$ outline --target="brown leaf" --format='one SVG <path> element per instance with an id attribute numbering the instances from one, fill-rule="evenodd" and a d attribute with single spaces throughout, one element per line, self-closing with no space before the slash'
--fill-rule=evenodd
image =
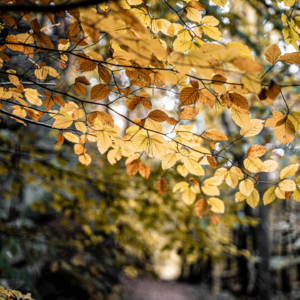
<path id="1" fill-rule="evenodd" d="M 217 215 L 213 214 L 212 216 L 211 214 L 211 220 L 214 225 L 219 225 L 220 221 L 219 222 L 219 217 Z"/>
<path id="2" fill-rule="evenodd" d="M 110 94 L 111 90 L 105 85 L 107 84 L 98 84 L 93 87 L 91 91 L 91 98 L 94 102 L 95 101 L 103 99 Z"/>
<path id="3" fill-rule="evenodd" d="M 239 107 L 243 109 L 249 110 L 249 105 L 247 99 L 243 96 L 239 94 L 235 93 L 229 93 L 226 95 L 228 95 L 232 103 Z"/>
<path id="4" fill-rule="evenodd" d="M 162 111 L 157 109 L 158 110 L 154 110 L 149 113 L 148 117 L 155 121 L 159 122 L 163 122 L 167 120 L 169 118 L 167 114 L 166 113 Z"/>
<path id="5" fill-rule="evenodd" d="M 86 91 L 85 87 L 81 84 L 77 82 L 78 83 L 73 84 L 73 87 L 74 91 L 80 95 L 86 96 L 84 95 L 86 95 Z"/>
<path id="6" fill-rule="evenodd" d="M 112 117 L 110 115 L 103 111 L 98 111 L 97 114 L 97 118 L 102 122 L 107 125 L 112 126 L 110 127 L 114 127 L 114 121 Z"/>
<path id="7" fill-rule="evenodd" d="M 221 75 L 214 75 L 211 80 L 212 80 L 212 83 L 215 84 L 220 85 L 224 85 L 226 83 L 227 79 L 227 78 Z"/>
<path id="8" fill-rule="evenodd" d="M 110 74 L 108 70 L 106 68 L 99 64 L 98 66 L 98 70 L 99 76 L 106 84 L 109 84 L 110 82 Z"/>
<path id="9" fill-rule="evenodd" d="M 84 76 L 80 76 L 76 78 L 75 81 L 76 83 L 80 83 L 86 85 L 91 85 L 90 81 Z"/>
<path id="10" fill-rule="evenodd" d="M 73 43 L 76 45 L 81 46 L 87 46 L 88 44 L 87 42 L 80 38 L 72 38 L 71 41 Z"/>
<path id="11" fill-rule="evenodd" d="M 184 106 L 195 104 L 198 101 L 199 97 L 198 91 L 196 88 L 192 87 L 186 87 L 182 89 L 180 93 L 180 99 L 181 103 L 178 107 L 178 109 Z"/>
<path id="12" fill-rule="evenodd" d="M 80 32 L 80 26 L 79 28 L 80 23 L 79 22 L 75 22 L 71 24 L 68 28 L 66 34 L 67 32 L 67 36 L 70 40 L 72 38 Z"/>
<path id="13" fill-rule="evenodd" d="M 199 91 L 199 98 L 200 102 L 209 107 L 212 108 L 214 107 L 216 98 L 210 91 L 206 89 L 203 89 Z"/>
<path id="14" fill-rule="evenodd" d="M 274 64 L 278 58 L 281 54 L 281 50 L 279 48 L 276 44 L 273 44 L 266 49 L 264 53 L 267 61 L 272 64 Z"/>
<path id="15" fill-rule="evenodd" d="M 54 102 L 60 106 L 64 107 L 65 106 L 65 102 L 63 98 L 57 95 L 53 96 L 53 98 Z"/>
<path id="16" fill-rule="evenodd" d="M 60 146 L 61 145 L 64 143 L 64 138 L 63 134 L 59 134 L 57 138 L 57 142 Z"/>
<path id="17" fill-rule="evenodd" d="M 211 156 L 207 156 L 207 160 L 211 166 L 212 166 L 215 170 L 217 165 L 215 159 Z"/>
<path id="18" fill-rule="evenodd" d="M 139 166 L 139 172 L 142 177 L 146 179 L 148 179 L 150 175 L 151 172 L 150 167 L 143 163 L 140 163 Z"/>
<path id="19" fill-rule="evenodd" d="M 191 0 L 193 1 L 191 1 L 187 3 L 187 7 L 191 7 L 196 9 L 198 10 L 202 10 L 206 9 L 206 6 L 197 1 Z"/>
<path id="20" fill-rule="evenodd" d="M 279 58 L 279 61 L 281 61 L 291 64 L 295 64 L 300 65 L 300 54 L 299 52 L 295 52 L 293 53 L 289 53 L 285 54 Z"/>
<path id="21" fill-rule="evenodd" d="M 291 191 L 289 192 L 285 192 L 285 199 L 288 201 L 290 201 L 290 198 L 293 192 Z"/>
<path id="22" fill-rule="evenodd" d="M 195 186 L 199 186 L 199 183 L 192 177 L 188 179 L 190 180 L 188 181 L 191 181 Z"/>
<path id="23" fill-rule="evenodd" d="M 190 78 L 190 83 L 192 86 L 193 87 L 196 89 L 200 88 L 199 87 L 199 82 L 197 80 Z"/>
<path id="24" fill-rule="evenodd" d="M 255 61 L 253 59 L 244 57 L 238 57 L 231 61 L 233 64 L 233 65 L 239 68 L 240 70 L 253 73 L 259 73 L 263 71 L 263 67 Z"/>
<path id="25" fill-rule="evenodd" d="M 260 157 L 264 155 L 266 153 L 267 149 L 267 148 L 261 145 L 254 145 L 250 147 L 247 151 L 247 156 L 250 157 Z"/>
<path id="26" fill-rule="evenodd" d="M 204 199 L 200 199 L 202 200 L 198 200 L 195 204 L 195 207 L 194 207 L 196 215 L 201 219 L 203 219 L 203 212 L 205 213 L 205 217 L 208 213 L 209 211 L 209 206 L 205 200 Z"/>
<path id="27" fill-rule="evenodd" d="M 156 190 L 157 188 L 158 194 L 160 194 L 162 196 L 164 195 L 167 190 L 167 184 L 165 180 L 166 179 L 161 178 L 157 183 L 156 186 Z"/>
<path id="28" fill-rule="evenodd" d="M 78 155 L 81 155 L 85 153 L 86 152 L 86 148 L 81 144 L 75 144 L 74 147 L 74 153 Z"/>
<path id="29" fill-rule="evenodd" d="M 221 131 L 215 129 L 211 129 L 206 131 L 205 132 L 206 136 L 211 139 L 214 140 L 220 141 L 227 140 L 228 140 L 228 138 L 225 133 L 224 133 Z"/>
<path id="30" fill-rule="evenodd" d="M 150 110 L 152 109 L 152 104 L 149 98 L 143 97 L 141 97 L 139 96 L 140 103 L 146 108 Z"/>
<path id="31" fill-rule="evenodd" d="M 133 161 L 128 164 L 127 165 L 126 170 L 129 177 L 131 177 L 135 175 L 139 170 L 139 160 L 137 159 Z"/>
<path id="32" fill-rule="evenodd" d="M 175 125 L 180 121 L 178 121 L 172 117 L 170 117 L 165 121 L 171 125 Z"/>
<path id="33" fill-rule="evenodd" d="M 54 104 L 54 100 L 52 96 L 51 97 L 47 97 L 43 99 L 43 104 L 44 106 L 46 111 L 49 111 Z"/>
<path id="34" fill-rule="evenodd" d="M 129 98 L 128 101 L 125 102 L 126 105 L 129 110 L 132 111 L 136 109 L 140 103 L 140 98 L 135 96 L 133 96 Z"/>
<path id="35" fill-rule="evenodd" d="M 179 120 L 191 120 L 195 118 L 198 114 L 200 109 L 198 107 L 192 106 L 186 106 L 188 107 L 184 107 L 180 112 L 178 118 L 179 116 Z"/>
<path id="36" fill-rule="evenodd" d="M 270 99 L 275 100 L 279 94 L 280 92 L 280 85 L 278 85 L 275 81 L 271 80 L 269 88 L 267 92 L 266 93 L 267 97 L 272 98 Z"/>

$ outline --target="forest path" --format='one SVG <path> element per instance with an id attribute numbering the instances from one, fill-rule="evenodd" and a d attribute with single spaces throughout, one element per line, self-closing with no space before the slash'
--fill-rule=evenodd
<path id="1" fill-rule="evenodd" d="M 123 282 L 125 290 L 128 295 L 130 300 L 231 300 L 235 298 L 226 293 L 214 295 L 203 285 L 194 285 L 182 283 L 171 281 L 159 281 L 152 278 L 146 277 L 131 279 L 126 278 Z"/>

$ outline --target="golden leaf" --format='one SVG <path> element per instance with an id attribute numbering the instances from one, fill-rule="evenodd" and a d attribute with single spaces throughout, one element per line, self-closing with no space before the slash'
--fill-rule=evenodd
<path id="1" fill-rule="evenodd" d="M 242 181 L 241 182 L 239 186 L 240 192 L 244 195 L 248 197 L 252 192 L 254 188 L 254 186 L 253 182 L 249 179 L 246 179 Z"/>
<path id="2" fill-rule="evenodd" d="M 64 138 L 69 141 L 73 143 L 74 143 L 78 144 L 80 141 L 79 137 L 74 134 L 74 133 L 71 132 L 67 132 L 63 134 Z"/>
<path id="3" fill-rule="evenodd" d="M 261 172 L 261 171 L 263 167 L 263 163 L 259 158 L 255 157 L 249 157 L 244 160 L 244 164 L 245 168 L 251 172 L 256 173 Z"/>
<path id="4" fill-rule="evenodd" d="M 235 188 L 237 186 L 239 179 L 239 174 L 231 170 L 228 171 L 228 172 L 225 180 L 228 185 L 233 188 Z"/>
<path id="5" fill-rule="evenodd" d="M 211 38 L 215 40 L 223 40 L 222 35 L 221 37 L 221 32 L 216 27 L 208 25 L 203 25 L 202 28 L 205 34 Z"/>
<path id="6" fill-rule="evenodd" d="M 272 187 L 270 188 L 264 193 L 263 200 L 264 205 L 270 204 L 272 202 L 276 199 L 275 188 L 276 187 Z"/>
<path id="7" fill-rule="evenodd" d="M 91 158 L 89 154 L 85 153 L 81 155 L 79 155 L 78 159 L 80 163 L 87 166 L 88 165 L 91 163 Z"/>
<path id="8" fill-rule="evenodd" d="M 266 147 L 259 145 L 254 145 L 250 147 L 247 151 L 247 156 L 250 157 L 260 157 L 264 155 L 266 153 L 267 149 Z"/>
<path id="9" fill-rule="evenodd" d="M 300 164 L 293 164 L 287 167 L 282 170 L 281 169 L 280 175 L 280 179 L 284 179 L 290 176 L 292 176 L 298 171 L 299 165 Z"/>
<path id="10" fill-rule="evenodd" d="M 135 175 L 139 170 L 139 164 L 140 164 L 138 159 L 136 159 L 131 162 L 127 164 L 126 165 L 126 171 L 129 177 L 131 177 Z"/>
<path id="11" fill-rule="evenodd" d="M 245 200 L 245 199 L 248 197 L 240 192 L 237 192 L 235 195 L 235 202 L 238 203 Z"/>
<path id="12" fill-rule="evenodd" d="M 84 124 L 86 123 L 80 122 L 76 122 L 75 125 L 76 129 L 82 132 L 82 133 L 86 133 L 87 129 L 86 125 Z"/>
<path id="13" fill-rule="evenodd" d="M 187 6 L 187 7 L 184 8 L 184 15 L 191 20 L 196 22 L 200 22 L 202 18 L 201 12 L 199 10 L 192 7 Z"/>
<path id="14" fill-rule="evenodd" d="M 165 170 L 170 168 L 175 165 L 175 164 L 180 157 L 181 156 L 177 153 L 170 153 L 165 156 L 164 157 L 162 160 L 162 169 Z M 184 177 L 188 174 L 186 173 L 186 175 Z M 187 172 L 189 171 L 185 171 Z"/>
<path id="15" fill-rule="evenodd" d="M 278 167 L 278 163 L 272 160 L 268 160 L 263 162 L 263 166 L 261 170 L 261 172 L 271 172 L 275 171 Z"/>
<path id="16" fill-rule="evenodd" d="M 259 73 L 263 71 L 263 67 L 252 59 L 251 58 L 243 57 L 238 57 L 231 61 L 231 62 L 234 66 L 238 67 L 241 71 L 244 71 L 252 73 Z"/>
<path id="17" fill-rule="evenodd" d="M 232 115 L 232 119 L 233 119 L 235 123 L 243 129 L 248 129 L 251 125 L 251 121 L 248 112 L 246 113 L 240 111 L 242 110 L 237 110 L 237 107 L 232 107 L 231 111 Z"/>
<path id="18" fill-rule="evenodd" d="M 294 139 L 295 135 L 295 128 L 293 124 L 290 120 L 286 118 L 284 123 L 278 126 L 276 126 L 274 130 L 274 134 L 277 139 L 281 144 L 286 145 L 287 143 L 291 143 Z"/>
<path id="19" fill-rule="evenodd" d="M 203 24 L 214 26 L 220 25 L 219 24 L 219 20 L 212 16 L 206 16 L 203 18 L 202 19 L 200 23 Z"/>
<path id="20" fill-rule="evenodd" d="M 251 193 L 246 199 L 247 204 L 253 208 L 254 208 L 258 205 L 260 198 L 258 191 L 255 189 L 253 189 L 253 191 Z"/>
<path id="21" fill-rule="evenodd" d="M 224 213 L 225 211 L 225 205 L 223 201 L 217 198 L 213 197 L 212 197 L 207 200 L 207 202 L 210 206 L 211 204 L 211 211 L 217 213 Z"/>
<path id="22" fill-rule="evenodd" d="M 59 116 L 55 121 L 52 126 L 54 128 L 62 129 L 66 129 L 67 127 L 71 126 L 74 120 L 71 116 L 67 115 L 68 116 Z"/>
<path id="23" fill-rule="evenodd" d="M 215 104 L 216 98 L 210 91 L 206 89 L 203 89 L 199 91 L 199 101 L 205 105 L 211 108 L 213 108 Z"/>
<path id="24" fill-rule="evenodd" d="M 300 133 L 300 113 L 298 112 L 292 112 L 292 113 L 288 115 L 289 120 L 293 123 L 294 126 L 296 131 L 299 133 Z"/>
<path id="25" fill-rule="evenodd" d="M 296 190 L 296 186 L 295 181 L 291 180 L 286 180 L 288 179 L 284 180 L 279 183 L 279 187 L 281 191 L 287 191 L 287 192 L 291 191 L 295 191 Z"/>
<path id="26" fill-rule="evenodd" d="M 241 128 L 240 133 L 242 135 L 245 137 L 255 136 L 259 134 L 263 128 L 263 120 L 255 119 L 251 119 L 250 126 L 247 128 Z"/>
<path id="27" fill-rule="evenodd" d="M 228 170 L 225 168 L 221 168 L 217 170 L 216 171 L 214 175 L 214 177 L 217 181 L 221 181 L 225 179 L 226 179 L 226 178 L 228 175 Z"/>
<path id="28" fill-rule="evenodd" d="M 223 132 L 216 129 L 212 129 L 205 131 L 205 135 L 209 138 L 213 140 L 221 141 L 228 140 L 228 138 L 224 132 L 223 134 Z"/>
<path id="29" fill-rule="evenodd" d="M 279 60 L 280 61 L 287 62 L 285 63 L 291 64 L 295 64 L 300 65 L 300 54 L 299 52 L 296 52 L 292 53 L 287 53 L 280 57 Z"/>
<path id="30" fill-rule="evenodd" d="M 243 84 L 245 88 L 249 90 L 249 92 L 252 92 L 256 94 L 259 94 L 261 90 L 261 85 L 260 80 L 255 74 L 251 73 L 247 73 L 242 76 L 241 81 Z"/>
<path id="31" fill-rule="evenodd" d="M 188 107 L 184 107 L 180 112 L 178 116 L 179 118 L 179 120 L 191 120 L 195 118 L 198 114 L 200 109 L 198 107 L 192 106 L 186 106 Z"/>
<path id="32" fill-rule="evenodd" d="M 73 84 L 73 88 L 75 92 L 79 94 L 84 96 L 86 95 L 86 91 L 85 87 L 81 84 L 77 82 L 78 83 Z"/>

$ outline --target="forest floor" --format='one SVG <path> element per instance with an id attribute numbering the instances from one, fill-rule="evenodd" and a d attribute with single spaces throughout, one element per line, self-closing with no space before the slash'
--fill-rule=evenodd
<path id="1" fill-rule="evenodd" d="M 231 300 L 235 299 L 233 296 L 226 292 L 214 295 L 210 292 L 208 288 L 203 285 L 194 285 L 182 283 L 171 281 L 159 281 L 149 277 L 142 277 L 138 278 L 132 279 L 125 278 L 123 281 L 123 285 L 125 289 L 126 294 L 128 295 L 128 299 L 137 300 L 203 300 Z"/>

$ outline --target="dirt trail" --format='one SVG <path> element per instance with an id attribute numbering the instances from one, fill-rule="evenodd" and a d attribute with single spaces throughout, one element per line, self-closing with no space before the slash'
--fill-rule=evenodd
<path id="1" fill-rule="evenodd" d="M 129 297 L 129 299 L 136 300 L 230 300 L 235 299 L 226 293 L 222 294 L 214 295 L 205 287 L 200 285 L 193 285 L 175 282 L 159 281 L 151 278 L 145 277 L 146 278 L 128 279 L 124 279 L 124 284 L 125 290 Z"/>

